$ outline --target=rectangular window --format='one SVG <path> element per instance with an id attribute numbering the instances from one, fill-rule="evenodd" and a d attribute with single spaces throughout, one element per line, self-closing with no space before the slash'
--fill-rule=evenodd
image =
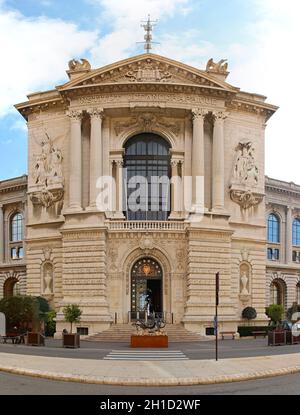
<path id="1" fill-rule="evenodd" d="M 268 260 L 272 260 L 273 252 L 272 248 L 268 248 L 267 251 L 267 256 Z"/>
<path id="2" fill-rule="evenodd" d="M 21 246 L 18 250 L 18 257 L 19 259 L 23 259 L 24 257 L 24 248 L 22 247 Z"/>
<path id="3" fill-rule="evenodd" d="M 274 249 L 273 252 L 274 260 L 279 260 L 279 249 Z"/>
<path id="4" fill-rule="evenodd" d="M 293 262 L 297 262 L 297 258 L 298 256 L 296 251 L 293 251 L 292 255 L 293 261 Z"/>
<path id="5" fill-rule="evenodd" d="M 84 335 L 88 335 L 89 333 L 89 329 L 86 327 L 77 327 L 77 334 Z"/>
<path id="6" fill-rule="evenodd" d="M 14 247 L 14 248 L 11 249 L 11 259 L 16 260 L 18 259 L 18 249 Z"/>

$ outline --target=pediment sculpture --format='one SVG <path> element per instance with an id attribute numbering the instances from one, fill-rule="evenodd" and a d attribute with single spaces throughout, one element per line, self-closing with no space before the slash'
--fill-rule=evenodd
<path id="1" fill-rule="evenodd" d="M 52 140 L 46 130 L 44 130 L 44 136 L 40 143 L 41 149 L 41 153 L 35 156 L 33 172 L 34 185 L 33 186 L 31 197 L 33 204 L 37 205 L 41 205 L 47 208 L 63 198 L 64 190 L 64 182 L 62 170 L 62 166 L 63 158 L 61 150 L 54 145 Z"/>
<path id="2" fill-rule="evenodd" d="M 263 193 L 256 191 L 259 180 L 259 169 L 258 169 L 255 157 L 255 149 L 251 141 L 239 142 L 236 151 L 236 155 L 234 165 L 230 190 L 231 199 L 240 205 L 244 210 L 257 205 L 262 202 L 264 195 Z"/>
<path id="3" fill-rule="evenodd" d="M 70 71 L 75 71 L 90 70 L 91 68 L 91 66 L 88 60 L 81 58 L 83 59 L 77 60 L 73 59 L 69 61 L 68 65 Z"/>
<path id="4" fill-rule="evenodd" d="M 213 58 L 211 58 L 207 63 L 206 70 L 207 72 L 211 72 L 224 74 L 224 73 L 226 74 L 228 70 L 228 64 L 227 59 L 222 59 L 218 62 L 214 62 Z"/>

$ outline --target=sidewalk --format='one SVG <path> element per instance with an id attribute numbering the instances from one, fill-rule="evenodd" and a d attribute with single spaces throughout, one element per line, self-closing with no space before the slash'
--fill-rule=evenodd
<path id="1" fill-rule="evenodd" d="M 217 362 L 210 360 L 190 360 L 179 362 L 156 362 L 113 361 L 48 357 L 34 356 L 0 353 L 0 371 L 57 380 L 99 384 L 137 386 L 145 385 L 158 386 L 199 385 L 243 381 L 290 374 L 300 372 L 300 354 L 230 359 L 221 360 Z"/>

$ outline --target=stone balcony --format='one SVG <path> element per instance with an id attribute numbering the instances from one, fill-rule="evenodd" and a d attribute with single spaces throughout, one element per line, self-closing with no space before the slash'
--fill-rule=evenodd
<path id="1" fill-rule="evenodd" d="M 185 231 L 187 226 L 186 222 L 172 221 L 108 221 L 107 224 L 109 230 L 112 231 L 170 231 Z"/>

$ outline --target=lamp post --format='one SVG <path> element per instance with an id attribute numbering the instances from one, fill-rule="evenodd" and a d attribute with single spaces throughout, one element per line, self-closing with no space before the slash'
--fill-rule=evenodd
<path id="1" fill-rule="evenodd" d="M 219 271 L 216 275 L 215 286 L 215 292 L 216 296 L 215 297 L 215 319 L 214 323 L 215 327 L 215 341 L 216 361 L 218 361 L 218 314 L 219 296 L 219 281 L 220 275 Z"/>

